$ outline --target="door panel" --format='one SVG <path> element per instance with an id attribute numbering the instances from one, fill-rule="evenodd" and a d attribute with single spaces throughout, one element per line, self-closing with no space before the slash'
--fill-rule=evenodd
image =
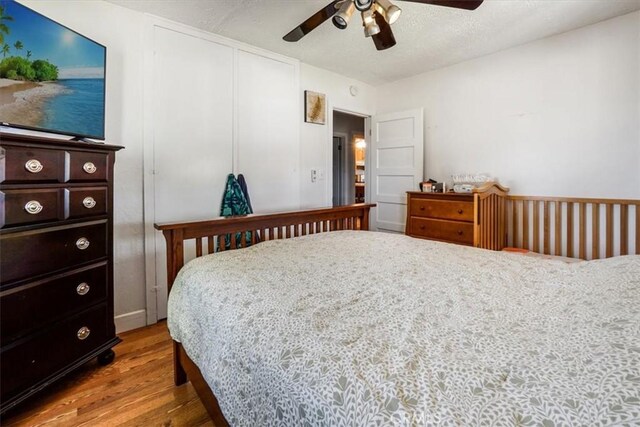
<path id="1" fill-rule="evenodd" d="M 233 49 L 210 41 L 156 26 L 155 30 L 153 135 L 154 153 L 154 198 L 156 223 L 205 219 L 210 219 L 218 216 L 227 174 L 232 173 L 233 103 Z M 159 233 L 155 233 L 155 246 L 158 319 L 166 317 L 166 251 L 164 237 Z M 188 256 L 185 262 L 195 255 L 195 249 Z"/>
<path id="2" fill-rule="evenodd" d="M 423 109 L 374 116 L 372 120 L 372 164 L 371 179 L 373 186 L 371 193 L 371 200 L 378 205 L 372 216 L 372 227 L 381 231 L 404 232 L 406 217 L 406 191 L 417 190 L 419 184 L 423 179 Z"/>
<path id="3" fill-rule="evenodd" d="M 299 129 L 297 68 L 292 64 L 239 50 L 237 54 L 238 95 L 237 102 L 238 135 L 237 139 L 235 172 L 244 174 L 247 182 L 253 209 L 258 213 L 298 209 L 300 204 L 299 147 Z"/>
<path id="4" fill-rule="evenodd" d="M 333 180 L 332 184 L 333 190 L 332 194 L 333 206 L 338 206 L 342 205 L 342 187 L 343 189 L 342 177 L 343 173 L 342 168 L 343 163 L 342 154 L 343 153 L 342 146 L 342 138 L 338 136 L 333 136 L 333 147 L 332 145 L 333 153 L 333 165 L 332 172 Z"/>

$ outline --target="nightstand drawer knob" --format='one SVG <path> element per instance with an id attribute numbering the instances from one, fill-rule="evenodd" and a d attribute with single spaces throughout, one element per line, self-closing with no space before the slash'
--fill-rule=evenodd
<path id="1" fill-rule="evenodd" d="M 28 172 L 33 173 L 38 173 L 43 170 L 43 166 L 41 162 L 36 159 L 29 159 L 25 164 L 25 168 Z"/>
<path id="2" fill-rule="evenodd" d="M 76 289 L 77 293 L 77 294 L 82 296 L 87 294 L 90 290 L 90 286 L 85 282 L 83 282 L 78 285 Z"/>
<path id="3" fill-rule="evenodd" d="M 84 340 L 88 338 L 90 334 L 90 330 L 88 327 L 84 326 L 77 331 L 77 338 L 80 340 Z"/>
<path id="4" fill-rule="evenodd" d="M 463 231 L 462 230 L 458 230 L 457 233 L 458 235 L 462 235 L 463 233 Z"/>
<path id="5" fill-rule="evenodd" d="M 95 173 L 97 171 L 97 167 L 91 162 L 87 162 L 83 165 L 83 169 L 86 173 L 91 174 Z"/>
<path id="6" fill-rule="evenodd" d="M 424 225 L 420 225 L 419 229 L 420 228 L 422 230 L 426 229 L 425 228 L 425 226 Z"/>
<path id="7" fill-rule="evenodd" d="M 35 200 L 30 200 L 32 201 L 27 202 L 24 207 L 25 211 L 29 214 L 35 215 L 40 213 L 43 209 L 43 205 L 39 202 Z"/>
<path id="8" fill-rule="evenodd" d="M 84 237 L 80 237 L 76 242 L 76 245 L 78 249 L 83 250 L 87 249 L 90 245 L 90 243 L 88 239 Z"/>
<path id="9" fill-rule="evenodd" d="M 463 213 L 463 209 L 458 209 L 457 213 L 458 211 L 458 214 L 462 214 Z"/>
<path id="10" fill-rule="evenodd" d="M 420 206 L 420 210 L 423 211 L 425 210 L 425 207 L 424 206 Z"/>
<path id="11" fill-rule="evenodd" d="M 94 198 L 90 197 L 87 197 L 83 199 L 83 204 L 85 208 L 90 209 L 94 208 L 96 206 L 96 202 Z"/>

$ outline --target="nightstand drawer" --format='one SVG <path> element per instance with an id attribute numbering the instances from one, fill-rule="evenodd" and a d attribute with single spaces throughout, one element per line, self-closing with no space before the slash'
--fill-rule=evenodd
<path id="1" fill-rule="evenodd" d="M 473 213 L 474 211 L 473 202 L 452 201 L 425 199 L 414 198 L 411 202 L 411 216 L 425 217 L 434 218 L 473 222 Z"/>
<path id="2" fill-rule="evenodd" d="M 9 290 L 0 293 L 0 341 L 2 346 L 30 333 L 36 329 L 58 319 L 86 309 L 100 302 L 104 301 L 107 296 L 107 265 L 103 262 L 102 264 L 35 282 Z"/>
<path id="3" fill-rule="evenodd" d="M 52 327 L 35 336 L 16 345 L 4 347 L 1 354 L 2 361 L 0 374 L 2 402 L 25 388 L 34 386 L 44 378 L 59 371 L 64 368 L 70 363 L 95 350 L 109 340 L 107 328 L 107 305 L 101 305 L 91 310 Z"/>
<path id="4" fill-rule="evenodd" d="M 59 227 L 9 234 L 0 236 L 0 269 L 2 273 L 1 284 L 32 277 L 97 260 L 107 256 L 107 225 L 106 221 L 63 227 Z"/>
<path id="5" fill-rule="evenodd" d="M 413 217 L 411 220 L 411 227 L 410 234 L 415 236 L 438 240 L 446 241 L 471 245 L 473 244 L 473 224 L 465 222 L 442 220 Z"/>
<path id="6" fill-rule="evenodd" d="M 24 190 L 8 190 L 0 191 L 0 228 L 26 224 L 37 223 L 60 220 L 64 219 L 64 209 L 61 190 L 57 189 L 26 189 Z"/>
<path id="7" fill-rule="evenodd" d="M 65 163 L 66 151 L 35 148 L 29 148 L 8 146 L 0 148 L 5 151 L 4 158 L 0 158 L 0 183 L 6 184 L 11 183 L 60 182 L 64 182 L 65 178 Z"/>
<path id="8" fill-rule="evenodd" d="M 107 187 L 84 187 L 82 188 L 74 188 L 68 189 L 68 217 L 72 219 L 99 215 L 103 215 L 107 213 Z"/>

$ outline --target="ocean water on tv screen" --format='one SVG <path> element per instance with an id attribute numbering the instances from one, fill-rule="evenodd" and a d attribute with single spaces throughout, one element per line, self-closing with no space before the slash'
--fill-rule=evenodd
<path id="1" fill-rule="evenodd" d="M 103 136 L 104 106 L 103 98 L 104 94 L 104 79 L 62 79 L 55 82 L 64 87 L 62 93 L 47 100 L 44 106 L 44 118 L 41 127 L 62 132 L 68 132 L 74 135 L 80 135 Z"/>

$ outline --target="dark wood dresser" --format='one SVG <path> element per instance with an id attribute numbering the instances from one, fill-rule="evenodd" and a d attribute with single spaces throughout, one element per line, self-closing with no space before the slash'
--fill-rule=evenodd
<path id="1" fill-rule="evenodd" d="M 123 147 L 0 133 L 0 397 L 2 413 L 94 357 L 105 364 L 113 360 L 114 354 L 111 348 L 121 340 L 115 335 L 113 293 L 113 168 L 116 151 Z"/>
<path id="2" fill-rule="evenodd" d="M 506 245 L 506 195 L 509 190 L 496 183 L 489 183 L 469 193 L 451 193 L 407 192 L 407 217 L 405 233 L 410 236 L 489 249 L 500 250 Z"/>

